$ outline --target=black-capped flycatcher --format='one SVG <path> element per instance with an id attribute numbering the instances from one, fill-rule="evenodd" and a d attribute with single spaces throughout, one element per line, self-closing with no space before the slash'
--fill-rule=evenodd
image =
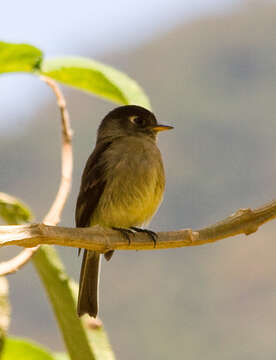
<path id="1" fill-rule="evenodd" d="M 75 214 L 77 227 L 89 227 L 97 224 L 103 227 L 110 228 L 120 231 L 124 236 L 129 237 L 131 232 L 144 231 L 155 241 L 157 236 L 154 232 L 139 228 L 150 221 L 162 200 L 165 184 L 165 177 L 161 154 L 156 144 L 157 132 L 172 129 L 172 127 L 158 123 L 153 113 L 140 106 L 129 105 L 119 107 L 107 114 L 99 126 L 96 145 L 86 164 L 83 174 Z M 99 252 L 85 250 L 81 270 L 77 312 L 79 316 L 87 313 L 91 316 L 96 317 L 98 310 L 98 289 L 100 258 Z M 109 261 L 114 251 L 110 251 L 104 255 Z"/>

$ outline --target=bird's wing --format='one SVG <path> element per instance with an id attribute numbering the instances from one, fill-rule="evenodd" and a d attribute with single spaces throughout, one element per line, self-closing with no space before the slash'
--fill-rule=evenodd
<path id="1" fill-rule="evenodd" d="M 75 215 L 76 227 L 86 227 L 90 226 L 91 218 L 98 204 L 100 198 L 105 188 L 106 182 L 103 176 L 104 168 L 103 154 L 108 148 L 111 144 L 111 142 L 107 142 L 97 145 L 93 152 L 88 159 L 83 173 L 82 178 L 81 185 L 76 207 Z"/>

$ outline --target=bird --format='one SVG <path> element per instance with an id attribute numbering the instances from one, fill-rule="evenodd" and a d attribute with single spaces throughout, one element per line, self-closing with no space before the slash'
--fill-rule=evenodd
<path id="1" fill-rule="evenodd" d="M 131 242 L 131 236 L 137 232 L 146 232 L 155 243 L 157 239 L 156 233 L 141 227 L 149 222 L 157 210 L 162 200 L 165 186 L 165 173 L 161 154 L 157 144 L 157 134 L 162 131 L 171 129 L 174 127 L 158 123 L 154 114 L 146 108 L 136 105 L 125 105 L 116 108 L 109 112 L 100 123 L 97 133 L 96 145 L 86 164 L 82 175 L 80 189 L 76 204 L 75 217 L 76 227 L 87 227 L 98 225 L 104 228 L 111 228 L 119 232 Z M 92 317 L 96 317 L 98 313 L 98 291 L 101 254 L 95 251 L 84 250 L 80 276 L 77 309 L 78 316 L 88 313 Z M 114 251 L 110 250 L 103 255 L 109 261 Z"/>

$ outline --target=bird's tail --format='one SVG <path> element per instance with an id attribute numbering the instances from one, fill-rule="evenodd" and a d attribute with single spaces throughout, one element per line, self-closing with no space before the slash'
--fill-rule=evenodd
<path id="1" fill-rule="evenodd" d="M 99 282 L 100 260 L 100 254 L 94 251 L 85 250 L 84 252 L 80 276 L 79 287 L 78 301 L 77 310 L 78 315 L 80 316 L 87 313 L 91 316 L 96 317 L 98 312 L 98 286 Z"/>

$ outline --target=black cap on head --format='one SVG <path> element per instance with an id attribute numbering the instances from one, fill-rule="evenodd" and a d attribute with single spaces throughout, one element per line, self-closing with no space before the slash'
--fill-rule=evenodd
<path id="1" fill-rule="evenodd" d="M 156 120 L 154 114 L 150 111 L 143 107 L 136 105 L 123 105 L 125 106 L 121 106 L 114 109 L 107 114 L 105 118 L 110 118 L 108 117 L 116 118 L 132 116 L 133 115 L 145 117 L 151 117 L 155 119 L 156 122 Z"/>
<path id="2" fill-rule="evenodd" d="M 98 132 L 98 139 L 109 137 L 128 136 L 140 135 L 149 136 L 155 138 L 158 131 L 167 130 L 173 127 L 158 124 L 155 116 L 152 112 L 140 106 L 136 105 L 127 105 L 116 108 L 107 114 L 100 124 Z"/>

